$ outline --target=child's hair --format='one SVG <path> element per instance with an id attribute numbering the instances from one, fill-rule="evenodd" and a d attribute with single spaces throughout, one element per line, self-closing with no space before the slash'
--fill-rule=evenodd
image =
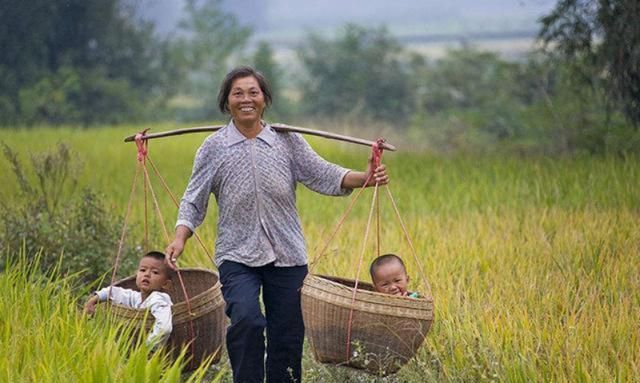
<path id="1" fill-rule="evenodd" d="M 380 256 L 373 260 L 370 266 L 370 274 L 373 281 L 375 273 L 379 267 L 392 262 L 395 261 L 399 262 L 402 267 L 406 273 L 406 268 L 402 259 L 398 256 L 394 254 L 388 253 L 390 254 L 385 254 Z"/>
<path id="2" fill-rule="evenodd" d="M 143 258 L 146 257 L 150 257 L 157 260 L 162 261 L 164 265 L 165 255 L 165 254 L 161 252 L 157 251 L 150 251 L 144 255 Z M 169 267 L 168 268 L 165 264 L 165 268 L 166 274 L 168 279 L 172 280 L 175 274 L 174 270 Z"/>

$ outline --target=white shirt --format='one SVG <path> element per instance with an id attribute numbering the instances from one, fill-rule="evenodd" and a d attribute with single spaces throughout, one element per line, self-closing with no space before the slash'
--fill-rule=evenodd
<path id="1" fill-rule="evenodd" d="M 152 330 L 147 338 L 146 343 L 151 347 L 165 343 L 172 331 L 172 312 L 171 308 L 172 304 L 171 298 L 168 294 L 154 290 L 143 302 L 140 292 L 133 290 L 114 286 L 112 287 L 106 287 L 96 292 L 99 301 L 106 301 L 109 297 L 109 291 L 111 288 L 111 294 L 110 299 L 113 303 L 136 309 L 149 309 L 151 314 L 156 319 Z"/>

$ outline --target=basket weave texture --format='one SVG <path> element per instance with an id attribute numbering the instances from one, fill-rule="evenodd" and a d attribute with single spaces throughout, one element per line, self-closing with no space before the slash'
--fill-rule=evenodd
<path id="1" fill-rule="evenodd" d="M 172 309 L 172 321 L 173 329 L 167 344 L 177 357 L 182 347 L 192 341 L 190 326 L 190 318 L 193 323 L 195 338 L 192 346 L 188 347 L 187 358 L 193 361 L 186 366 L 195 368 L 206 358 L 213 354 L 213 363 L 217 363 L 220 359 L 223 349 L 227 320 L 224 312 L 225 304 L 222 295 L 218 274 L 209 270 L 198 268 L 185 268 L 180 271 L 190 302 L 192 315 L 190 315 L 186 301 L 179 282 L 176 277 L 167 293 L 171 296 L 173 304 Z M 109 304 L 111 312 L 117 319 L 133 323 L 136 329 L 148 331 L 153 324 L 153 318 L 143 309 L 136 309 L 114 304 Z M 116 282 L 115 286 L 131 289 L 138 290 L 135 284 L 135 275 Z M 152 318 L 145 321 L 145 317 Z"/>
<path id="2" fill-rule="evenodd" d="M 308 275 L 304 282 L 302 293 L 302 308 L 306 332 L 316 359 L 320 362 L 339 364 L 366 370 L 374 374 L 385 375 L 396 372 L 413 357 L 423 342 L 433 322 L 433 301 L 431 297 L 415 298 L 401 297 L 373 292 L 373 285 L 359 281 L 354 303 L 352 304 L 354 280 L 318 275 Z M 350 312 L 353 306 L 353 315 L 350 342 L 350 354 L 347 358 L 347 343 Z"/>

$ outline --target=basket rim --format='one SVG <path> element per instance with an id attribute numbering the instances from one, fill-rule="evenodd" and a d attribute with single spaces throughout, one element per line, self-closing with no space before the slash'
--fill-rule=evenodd
<path id="1" fill-rule="evenodd" d="M 353 288 L 332 280 L 334 278 L 347 282 L 356 281 L 347 278 L 335 277 L 313 274 L 309 274 L 305 279 L 302 291 L 303 299 L 311 299 L 320 300 L 333 305 L 347 309 L 403 318 L 409 318 L 432 321 L 434 317 L 434 306 L 432 298 L 428 296 L 423 298 L 413 298 L 386 294 L 365 290 L 358 288 L 353 301 Z"/>
<path id="2" fill-rule="evenodd" d="M 208 301 L 206 295 L 213 291 L 218 290 L 218 294 L 215 294 L 214 298 L 222 297 L 220 277 L 218 273 L 209 269 L 198 267 L 190 267 L 188 268 L 181 268 L 179 272 L 190 271 L 204 272 L 216 275 L 217 279 L 215 284 L 200 293 L 188 298 L 189 299 L 192 311 L 202 306 L 205 306 Z M 134 312 L 133 316 L 143 315 L 148 310 L 144 308 L 135 308 L 109 302 L 105 302 L 109 305 L 121 310 L 124 310 Z M 183 311 L 187 313 L 188 309 L 186 301 L 182 301 L 171 305 L 172 309 L 173 317 L 179 316 Z M 113 284 L 113 287 L 130 280 L 135 279 L 135 275 L 120 279 Z M 205 312 L 209 312 L 225 303 L 222 299 L 215 299 L 221 301 L 221 303 L 214 306 Z"/>
<path id="3" fill-rule="evenodd" d="M 380 297 L 386 300 L 401 302 L 405 302 L 426 301 L 433 302 L 433 297 L 430 295 L 426 295 L 422 294 L 420 297 L 414 298 L 406 296 L 402 296 L 387 294 L 365 289 L 357 288 L 358 294 L 362 293 L 376 297 Z M 309 274 L 307 277 L 319 278 L 337 287 L 343 288 L 352 292 L 353 288 L 345 285 L 336 281 L 335 279 L 350 282 L 355 282 L 355 279 L 319 274 Z M 374 287 L 371 283 L 364 281 L 358 279 L 358 285 L 360 286 L 364 285 Z M 356 295 L 356 300 L 358 299 Z"/>

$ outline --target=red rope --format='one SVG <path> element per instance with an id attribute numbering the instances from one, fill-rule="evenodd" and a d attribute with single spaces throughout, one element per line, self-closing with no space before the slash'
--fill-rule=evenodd
<path id="1" fill-rule="evenodd" d="M 376 242 L 376 256 L 380 256 L 380 250 L 381 246 L 380 233 L 381 228 L 380 221 L 380 211 L 379 194 L 376 189 L 376 199 L 375 203 L 376 207 L 376 231 L 377 235 Z M 381 138 L 376 141 L 376 145 L 372 145 L 372 150 L 374 157 L 374 169 L 381 165 L 381 160 L 383 149 L 384 139 Z M 378 187 L 378 183 L 376 180 L 376 188 Z"/>
<path id="2" fill-rule="evenodd" d="M 147 140 L 143 140 L 144 136 L 149 129 L 145 129 L 135 135 L 135 141 L 137 148 L 137 161 L 142 164 L 145 169 L 144 176 L 145 178 L 143 182 L 144 208 L 144 254 L 148 253 L 149 249 L 148 216 L 147 184 L 149 183 L 148 174 L 146 170 L 146 162 L 145 162 L 148 152 L 148 144 Z"/>
<path id="3" fill-rule="evenodd" d="M 128 219 L 132 209 L 132 204 L 133 196 L 135 192 L 136 181 L 141 168 L 138 166 L 136 166 L 136 170 L 132 184 L 131 190 L 129 198 L 127 205 L 127 210 L 124 217 L 122 229 L 115 260 L 114 263 L 114 269 L 113 269 L 108 299 L 112 298 L 111 291 L 114 284 L 116 275 L 119 265 L 120 259 L 122 252 Z"/>
<path id="4" fill-rule="evenodd" d="M 148 129 L 145 130 L 135 135 L 135 140 L 137 148 L 137 160 L 139 164 L 136 168 L 136 172 L 134 178 L 126 212 L 120 240 L 115 261 L 114 269 L 112 274 L 111 287 L 115 282 L 115 277 L 119 265 L 127 224 L 131 209 L 137 178 L 141 168 L 144 172 L 143 187 L 144 185 L 144 200 L 145 218 L 144 222 L 145 236 L 145 254 L 148 250 L 148 235 L 147 186 L 151 193 L 154 205 L 166 239 L 168 242 L 170 239 L 156 196 L 151 183 L 146 163 L 148 156 L 148 143 L 144 136 Z M 185 299 L 190 317 L 189 321 L 190 325 L 190 334 L 192 339 L 190 345 L 193 355 L 194 351 L 195 332 L 192 317 L 194 316 L 184 282 L 179 269 L 176 269 L 178 277 Z M 153 168 L 174 201 L 176 203 L 175 198 L 168 188 L 164 180 L 157 171 L 156 167 L 152 164 Z M 108 295 L 111 296 L 111 288 Z"/>
<path id="5" fill-rule="evenodd" d="M 179 204 L 175 196 L 170 189 L 168 185 L 149 156 L 147 156 L 147 161 L 151 164 L 155 174 L 161 182 L 165 190 L 168 194 L 172 200 L 175 206 L 179 208 Z M 193 234 L 197 240 L 205 254 L 206 254 L 215 266 L 215 263 L 213 257 L 207 249 L 203 241 L 196 231 Z"/>
<path id="6" fill-rule="evenodd" d="M 366 228 L 360 257 L 356 274 L 351 303 L 349 315 L 348 328 L 347 334 L 346 355 L 346 361 L 349 361 L 350 357 L 350 343 L 352 328 L 354 307 L 357 290 L 359 281 L 359 277 L 362 266 L 363 261 L 366 248 L 366 244 L 368 237 L 370 227 L 377 195 L 378 187 L 379 189 L 377 182 L 374 190 L 374 194 L 369 214 Z"/>
<path id="7" fill-rule="evenodd" d="M 193 355 L 195 351 L 193 343 L 195 339 L 195 332 L 192 317 L 194 316 L 187 291 L 182 277 L 179 269 L 176 264 L 176 271 L 187 306 L 187 308 L 190 318 L 189 322 L 190 326 L 190 332 L 191 338 L 190 347 Z M 156 195 L 150 182 L 149 183 L 149 189 L 151 192 L 152 197 L 157 216 L 160 221 L 161 225 L 165 238 L 168 244 L 170 241 L 170 237 L 167 229 L 165 223 Z M 147 167 L 143 165 L 143 167 L 147 181 L 149 181 L 149 176 Z"/>
<path id="8" fill-rule="evenodd" d="M 153 199 L 153 203 L 156 209 L 156 213 L 160 222 L 165 239 L 168 244 L 171 240 L 167 227 L 165 224 L 164 218 L 160 209 L 160 205 L 157 198 L 152 186 L 149 182 L 149 189 L 151 192 L 151 196 Z M 187 303 L 187 310 L 190 316 L 194 315 L 191 309 L 191 302 L 187 293 L 187 290 L 182 279 L 182 275 L 180 274 L 180 270 L 176 264 L 176 272 L 180 281 L 180 285 L 185 298 L 185 302 Z M 193 330 L 193 321 L 189 320 L 191 327 L 191 339 L 195 339 L 195 334 Z M 149 173 L 146 166 L 144 166 L 144 171 L 148 181 L 149 178 Z"/>
<path id="9" fill-rule="evenodd" d="M 373 177 L 374 173 L 372 170 L 364 182 L 362 186 L 350 203 L 345 212 L 340 218 L 334 230 L 326 241 L 320 252 L 310 261 L 309 273 L 312 274 L 320 259 L 324 257 L 329 246 L 350 213 L 356 202 L 362 194 L 369 183 Z M 383 148 L 382 144 L 384 143 L 384 139 L 378 139 L 372 146 L 372 161 L 374 169 L 378 167 L 380 164 Z"/>
<path id="10" fill-rule="evenodd" d="M 372 200 L 363 242 L 362 249 L 355 278 L 348 323 L 346 351 L 346 361 L 350 360 L 350 344 L 353 321 L 353 317 L 354 307 L 358 284 L 366 247 L 370 227 L 375 207 L 378 206 L 378 196 L 379 182 L 376 181 Z M 384 140 L 380 138 L 372 146 L 372 168 L 363 186 L 362 191 L 368 185 L 376 170 L 380 166 L 383 149 Z M 378 251 L 379 253 L 379 207 L 378 209 L 377 221 L 378 223 L 378 231 L 377 235 Z"/>
<path id="11" fill-rule="evenodd" d="M 431 288 L 425 275 L 424 276 L 423 267 L 417 255 L 417 253 L 404 223 L 402 219 L 394 199 L 389 188 L 386 187 L 387 194 L 391 202 L 403 232 L 412 252 L 414 259 L 418 268 L 423 281 L 423 284 L 429 296 L 433 297 L 431 290 Z"/>

